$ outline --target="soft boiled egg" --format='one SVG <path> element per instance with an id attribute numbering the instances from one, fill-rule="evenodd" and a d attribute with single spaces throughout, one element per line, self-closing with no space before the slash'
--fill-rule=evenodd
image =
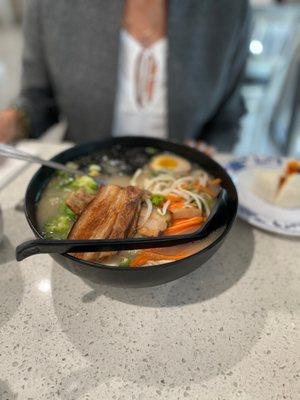
<path id="1" fill-rule="evenodd" d="M 155 171 L 165 171 L 172 172 L 185 173 L 190 171 L 192 166 L 191 165 L 188 161 L 181 157 L 169 154 L 160 154 L 160 155 L 153 157 L 150 163 L 150 168 Z"/>

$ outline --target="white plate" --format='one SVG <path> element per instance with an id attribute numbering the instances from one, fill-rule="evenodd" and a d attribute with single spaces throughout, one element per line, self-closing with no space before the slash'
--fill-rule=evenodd
<path id="1" fill-rule="evenodd" d="M 253 225 L 260 228 L 272 232 L 292 236 L 300 236 L 300 208 L 286 209 L 271 204 L 256 196 L 252 190 L 252 184 L 255 170 L 259 168 L 272 169 L 283 169 L 287 160 L 281 157 L 265 156 L 249 156 L 235 159 L 226 164 L 225 167 L 232 178 L 237 188 L 239 197 L 239 206 L 238 213 L 239 217 Z"/>

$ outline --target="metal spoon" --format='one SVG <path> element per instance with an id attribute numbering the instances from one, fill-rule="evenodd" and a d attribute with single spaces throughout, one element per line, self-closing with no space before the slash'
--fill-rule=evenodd
<path id="1" fill-rule="evenodd" d="M 72 174 L 80 175 L 84 175 L 84 172 L 76 170 L 69 168 L 64 165 L 53 161 L 45 160 L 41 158 L 20 150 L 12 146 L 4 144 L 0 144 L 0 156 L 22 160 L 27 162 L 40 164 L 54 169 L 63 171 Z"/>

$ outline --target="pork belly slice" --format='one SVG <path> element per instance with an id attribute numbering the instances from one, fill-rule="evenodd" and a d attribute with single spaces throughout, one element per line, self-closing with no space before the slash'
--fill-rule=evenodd
<path id="1" fill-rule="evenodd" d="M 125 188 L 121 188 L 121 192 L 118 199 L 118 208 L 116 209 L 117 217 L 111 233 L 109 237 L 111 239 L 123 238 L 130 237 L 134 236 L 136 232 L 139 213 L 140 213 L 142 198 L 143 191 L 137 187 L 129 186 Z"/>
<path id="2" fill-rule="evenodd" d="M 137 231 L 138 235 L 149 237 L 153 237 L 157 236 L 167 228 L 170 221 L 171 217 L 170 213 L 168 212 L 164 215 L 159 214 L 156 207 L 154 207 L 148 220 L 144 223 L 146 212 L 147 214 L 147 206 L 142 206 L 138 223 L 138 227 Z"/>
<path id="3" fill-rule="evenodd" d="M 80 189 L 78 190 L 70 193 L 66 199 L 66 205 L 77 215 L 81 215 L 81 214 L 88 205 L 96 196 L 97 195 L 92 194 L 88 194 L 84 189 Z"/>
<path id="4" fill-rule="evenodd" d="M 114 185 L 107 185 L 100 188 L 98 193 L 93 201 L 88 205 L 74 225 L 69 235 L 68 239 L 109 239 L 126 238 L 129 234 L 133 235 L 136 228 L 137 214 L 139 213 L 142 196 L 142 190 L 136 187 L 129 186 L 125 188 Z M 114 254 L 114 252 L 93 252 L 91 253 L 74 253 L 73 256 L 89 261 L 98 262 Z"/>

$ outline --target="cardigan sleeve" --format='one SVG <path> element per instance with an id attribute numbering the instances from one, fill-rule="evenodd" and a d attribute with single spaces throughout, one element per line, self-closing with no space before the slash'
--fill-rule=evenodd
<path id="1" fill-rule="evenodd" d="M 237 35 L 238 39 L 231 58 L 231 62 L 228 69 L 229 73 L 218 107 L 216 111 L 209 121 L 206 122 L 200 133 L 199 138 L 211 144 L 217 144 L 219 150 L 224 151 L 231 149 L 238 139 L 240 128 L 240 119 L 245 114 L 246 110 L 241 93 L 241 85 L 243 81 L 245 66 L 248 54 L 251 20 L 251 15 L 248 1 L 245 1 L 245 6 L 243 10 L 243 14 L 240 20 L 239 29 Z"/>

